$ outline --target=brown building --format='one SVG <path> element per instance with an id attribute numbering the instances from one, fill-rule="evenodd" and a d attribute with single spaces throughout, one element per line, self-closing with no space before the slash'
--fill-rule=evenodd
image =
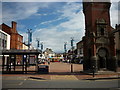
<path id="1" fill-rule="evenodd" d="M 117 65 L 116 57 L 116 53 L 114 37 L 112 34 L 110 34 L 113 29 L 111 26 L 110 21 L 110 9 L 111 3 L 109 2 L 83 2 L 83 10 L 85 17 L 85 37 L 83 37 L 84 55 L 84 63 L 83 65 L 84 71 L 92 71 L 93 67 L 96 71 L 96 72 L 100 70 L 107 70 L 116 71 Z"/>
<path id="2" fill-rule="evenodd" d="M 115 33 L 115 37 L 116 49 L 116 54 L 118 62 L 119 68 L 120 66 L 120 31 Z M 116 30 L 120 30 L 120 24 L 118 25 L 116 25 Z"/>
<path id="3" fill-rule="evenodd" d="M 17 23 L 13 21 L 12 22 L 12 27 L 10 27 L 7 25 L 3 23 L 2 26 L 2 30 L 7 33 L 11 36 L 10 45 L 10 49 L 22 49 L 22 44 L 23 46 L 22 42 L 23 44 L 23 35 L 22 37 L 19 33 L 18 35 L 17 28 Z"/>

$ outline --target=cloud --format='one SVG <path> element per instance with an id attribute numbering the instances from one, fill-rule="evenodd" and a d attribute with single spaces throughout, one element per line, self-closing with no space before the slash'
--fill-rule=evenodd
<path id="1" fill-rule="evenodd" d="M 4 2 L 81 2 L 83 0 L 4 0 Z"/>
<path id="2" fill-rule="evenodd" d="M 32 42 L 34 47 L 36 47 L 36 38 L 40 38 L 40 42 L 43 42 L 44 44 L 44 49 L 46 48 L 50 48 L 54 50 L 52 51 L 59 52 L 63 52 L 64 50 L 63 46 L 65 41 L 66 43 L 67 41 L 67 49 L 69 49 L 71 48 L 70 43 L 70 38 L 73 37 L 74 37 L 75 41 L 74 42 L 74 46 L 75 46 L 77 42 L 81 40 L 85 32 L 85 24 L 84 17 L 82 9 L 82 4 L 80 3 L 74 3 L 68 2 L 70 3 L 66 3 L 66 5 L 62 5 L 64 6 L 58 9 L 60 10 L 57 10 L 57 13 L 60 13 L 59 18 L 48 21 L 46 21 L 39 24 L 46 24 L 46 25 L 51 23 L 59 21 L 59 20 L 67 18 L 67 21 L 62 22 L 59 24 L 55 26 L 54 25 L 50 27 L 46 27 L 42 29 L 39 28 L 34 31 L 33 34 L 33 42 Z M 23 5 L 16 3 L 15 4 L 16 10 L 15 8 L 16 13 L 13 13 L 13 12 L 10 7 L 9 9 L 5 8 L 5 10 L 6 10 L 3 15 L 5 15 L 4 18 L 6 21 L 17 20 L 22 20 L 27 18 L 31 16 L 32 15 L 36 15 L 41 16 L 41 14 L 37 14 L 37 13 L 40 8 L 40 7 L 45 8 L 49 8 L 49 3 L 43 3 L 41 4 L 33 3 L 26 5 L 25 3 L 21 4 Z M 117 13 L 116 4 L 112 4 L 111 12 L 111 16 L 112 26 L 114 26 L 117 22 L 117 18 L 116 18 Z M 27 39 L 27 33 L 23 32 L 19 32 L 24 36 L 24 41 L 28 40 Z M 19 27 L 23 27 L 25 26 L 21 26 Z M 34 26 L 37 27 L 37 25 Z M 45 15 L 44 13 L 43 15 Z"/>
<path id="3" fill-rule="evenodd" d="M 37 30 L 32 34 L 36 37 L 33 38 L 33 45 L 36 46 L 36 42 L 35 41 L 38 36 L 40 38 L 40 42 L 44 42 L 44 48 L 51 48 L 54 50 L 52 51 L 59 52 L 63 52 L 64 51 L 63 46 L 64 42 L 67 42 L 68 44 L 67 49 L 70 49 L 70 38 L 73 37 L 76 39 L 76 35 L 77 37 L 78 35 L 77 40 L 80 35 L 80 32 L 76 31 L 77 30 L 63 31 L 61 32 L 57 31 L 57 28 L 50 28 L 52 29 L 47 29 Z M 75 43 L 74 44 L 75 46 Z"/>
<path id="4" fill-rule="evenodd" d="M 4 0 L 4 2 L 82 2 L 82 0 Z M 93 3 L 93 1 L 96 2 L 105 2 L 110 0 L 91 0 Z M 111 0 L 111 2 L 118 2 L 120 0 Z M 84 0 L 84 2 L 88 2 L 88 0 Z M 1 0 L 1 1 L 2 1 L 3 0 Z"/>
<path id="5" fill-rule="evenodd" d="M 2 22 L 2 3 L 0 1 L 0 25 Z"/>
<path id="6" fill-rule="evenodd" d="M 63 44 L 64 46 L 64 42 L 65 42 L 69 43 L 67 45 L 67 49 L 71 49 L 70 42 L 71 37 L 74 37 L 75 41 L 74 42 L 74 46 L 76 46 L 76 43 L 81 40 L 83 35 L 84 35 L 84 27 L 85 29 L 84 20 L 84 16 L 82 12 L 81 5 L 82 4 L 74 3 L 67 3 L 66 5 L 59 10 L 58 9 L 59 14 L 60 12 L 61 14 L 58 19 L 53 20 L 44 22 L 41 24 L 46 24 L 54 22 L 61 19 L 68 18 L 68 20 L 64 22 L 62 22 L 56 26 L 51 27 L 42 29 L 38 29 L 32 34 L 34 35 L 33 42 L 34 40 L 33 44 L 35 46 L 36 46 L 36 42 L 35 39 L 39 37 L 41 42 L 44 42 L 44 48 L 51 48 L 54 50 L 52 51 L 58 52 L 62 52 L 64 51 Z M 76 11 L 77 11 L 80 10 L 77 14 L 76 15 Z"/>
<path id="7" fill-rule="evenodd" d="M 45 16 L 49 14 L 41 14 L 37 13 L 34 15 L 39 16 Z"/>
<path id="8" fill-rule="evenodd" d="M 47 24 L 58 21 L 62 19 L 63 19 L 65 18 L 60 18 L 62 17 L 52 20 L 43 22 L 40 24 Z"/>
<path id="9" fill-rule="evenodd" d="M 32 15 L 36 14 L 38 12 L 39 8 L 47 8 L 49 4 L 50 3 L 37 3 L 33 2 L 35 3 L 25 2 L 16 3 L 14 2 L 5 2 L 7 3 L 3 3 L 3 11 L 2 12 L 3 16 L 2 19 L 3 17 L 3 22 L 6 23 L 7 23 L 14 20 L 14 21 L 21 20 L 25 19 L 31 16 Z M 9 5 L 12 4 L 14 5 L 12 7 L 8 6 L 10 7 L 6 7 L 9 3 Z M 14 7 L 14 12 L 13 10 Z"/>
<path id="10" fill-rule="evenodd" d="M 61 15 L 59 18 L 68 18 L 68 21 L 63 22 L 56 26 L 54 26 L 50 28 L 39 29 L 34 32 L 34 35 L 37 36 L 33 38 L 35 39 L 36 37 L 40 37 L 40 39 L 43 43 L 44 41 L 44 48 L 48 47 L 53 49 L 53 51 L 58 52 L 62 52 L 64 51 L 63 44 L 64 46 L 64 42 L 65 42 L 69 43 L 67 45 L 67 49 L 70 49 L 71 48 L 70 43 L 70 38 L 73 37 L 74 37 L 75 41 L 74 42 L 74 46 L 75 46 L 77 42 L 81 40 L 84 35 L 85 31 L 84 28 L 85 30 L 85 24 L 83 12 L 81 8 L 82 8 L 82 5 L 78 3 L 68 3 L 60 9 L 57 11 L 62 14 Z M 117 6 L 114 2 L 111 7 L 111 18 L 112 26 L 116 26 L 114 25 L 117 24 L 117 19 L 118 19 L 117 17 L 118 13 L 117 13 L 118 11 Z M 43 24 L 51 23 L 56 20 L 52 20 L 52 21 L 43 22 Z M 36 46 L 35 43 L 34 41 L 34 46 Z"/>
<path id="11" fill-rule="evenodd" d="M 110 15 L 111 19 L 110 17 L 111 21 L 111 26 L 115 28 L 115 25 L 118 24 L 118 18 L 119 20 L 118 16 L 118 12 L 119 12 L 118 8 L 118 4 L 119 3 L 115 2 L 111 4 Z"/>

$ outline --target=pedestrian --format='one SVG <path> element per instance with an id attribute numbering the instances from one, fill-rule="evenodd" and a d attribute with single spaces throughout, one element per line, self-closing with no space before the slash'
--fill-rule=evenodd
<path id="1" fill-rule="evenodd" d="M 48 59 L 48 64 L 50 64 L 50 61 Z"/>

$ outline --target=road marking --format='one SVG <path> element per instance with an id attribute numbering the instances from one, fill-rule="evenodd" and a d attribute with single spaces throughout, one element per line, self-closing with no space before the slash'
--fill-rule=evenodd
<path id="1" fill-rule="evenodd" d="M 79 80 L 73 75 L 53 75 L 52 77 L 51 75 L 51 80 Z"/>
<path id="2" fill-rule="evenodd" d="M 19 83 L 18 85 L 22 85 L 27 79 L 24 79 L 24 81 Z"/>
<path id="3" fill-rule="evenodd" d="M 118 79 L 109 79 L 107 80 L 95 80 L 98 81 L 111 81 L 115 80 L 118 81 Z"/>
<path id="4" fill-rule="evenodd" d="M 97 81 L 95 82 L 100 81 L 111 81 L 115 80 L 118 81 L 118 79 L 106 79 L 102 80 L 84 80 L 87 81 Z"/>
<path id="5" fill-rule="evenodd" d="M 47 80 L 43 80 L 31 79 L 27 79 L 29 80 L 40 81 L 49 81 Z"/>
<path id="6" fill-rule="evenodd" d="M 24 82 L 20 82 L 19 85 L 22 85 L 23 83 Z"/>

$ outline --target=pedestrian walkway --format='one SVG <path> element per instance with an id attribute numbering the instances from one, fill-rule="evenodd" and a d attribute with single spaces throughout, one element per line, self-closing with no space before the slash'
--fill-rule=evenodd
<path id="1" fill-rule="evenodd" d="M 70 63 L 56 62 L 52 62 L 54 63 L 50 63 L 49 67 L 49 71 L 50 73 L 53 72 L 51 73 L 55 72 L 53 73 L 57 72 L 55 73 L 61 72 L 59 73 L 67 72 L 67 73 L 71 72 L 71 64 Z M 72 64 L 73 68 L 73 72 L 79 72 L 83 70 L 83 65 L 81 64 Z"/>
<path id="2" fill-rule="evenodd" d="M 94 78 L 91 72 L 91 74 L 87 74 L 79 71 L 83 71 L 83 65 L 81 64 L 73 64 L 73 71 L 71 74 L 71 64 L 67 63 L 57 62 L 53 62 L 55 63 L 46 64 L 44 64 L 49 66 L 49 74 L 32 73 L 24 74 L 3 74 L 3 76 L 23 76 L 27 78 L 32 77 L 34 78 L 32 79 L 42 78 L 42 80 L 83 80 L 87 79 L 85 80 L 90 79 L 105 78 L 116 78 L 120 77 L 120 73 L 116 72 L 112 72 L 111 74 L 111 72 L 107 73 L 103 72 L 100 74 L 95 74 Z M 29 70 L 36 69 L 34 68 L 36 67 L 33 66 L 29 67 Z"/>

